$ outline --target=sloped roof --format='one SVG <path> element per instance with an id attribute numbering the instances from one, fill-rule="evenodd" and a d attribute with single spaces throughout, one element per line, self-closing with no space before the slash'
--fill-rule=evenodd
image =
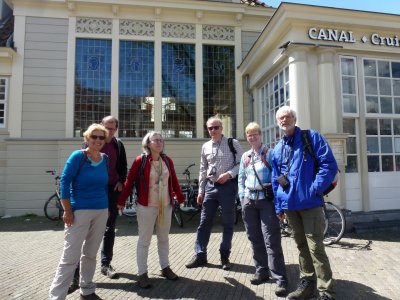
<path id="1" fill-rule="evenodd" d="M 264 3 L 260 1 L 256 0 L 241 0 L 241 3 L 246 4 L 250 6 L 256 6 L 269 7 L 271 6 L 268 6 Z"/>

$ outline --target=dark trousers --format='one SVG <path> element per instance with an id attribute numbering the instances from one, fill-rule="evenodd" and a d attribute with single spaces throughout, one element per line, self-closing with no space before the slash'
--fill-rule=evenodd
<path id="1" fill-rule="evenodd" d="M 222 241 L 220 245 L 220 254 L 222 258 L 229 258 L 232 242 L 235 213 L 235 200 L 238 188 L 236 180 L 231 180 L 222 185 L 210 182 L 207 182 L 205 189 L 205 194 L 202 207 L 200 223 L 197 232 L 197 236 L 195 244 L 195 252 L 198 256 L 207 259 L 207 247 L 210 237 L 213 224 L 213 221 L 219 205 L 222 207 L 222 220 L 223 232 Z"/>
<path id="2" fill-rule="evenodd" d="M 115 232 L 116 222 L 118 214 L 117 201 L 119 197 L 120 193 L 119 191 L 114 191 L 115 184 L 114 186 L 109 186 L 108 196 L 109 202 L 109 216 L 107 221 L 106 228 L 103 239 L 101 251 L 101 266 L 105 265 L 107 266 L 111 263 L 113 256 L 113 250 L 115 238 Z"/>
<path id="3" fill-rule="evenodd" d="M 275 212 L 274 204 L 272 200 L 265 199 L 261 200 L 250 200 L 245 198 L 242 204 L 242 213 L 247 235 L 253 250 L 253 258 L 256 269 L 256 274 L 264 275 L 268 275 L 268 270 L 270 270 L 271 275 L 277 282 L 277 284 L 287 284 L 287 277 L 283 253 L 281 242 L 281 238 L 279 222 Z"/>

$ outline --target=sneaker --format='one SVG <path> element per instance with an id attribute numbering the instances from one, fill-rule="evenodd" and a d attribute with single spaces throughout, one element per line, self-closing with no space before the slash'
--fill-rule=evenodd
<path id="1" fill-rule="evenodd" d="M 111 279 L 115 279 L 119 278 L 119 275 L 114 269 L 111 265 L 103 265 L 101 268 L 101 273 Z"/>
<path id="2" fill-rule="evenodd" d="M 188 268 L 195 268 L 206 265 L 207 263 L 207 259 L 202 258 L 196 255 L 186 264 L 187 269 Z"/>
<path id="3" fill-rule="evenodd" d="M 263 283 L 268 281 L 269 280 L 269 276 L 266 274 L 254 274 L 254 276 L 250 279 L 250 283 L 254 285 L 259 285 Z"/>
<path id="4" fill-rule="evenodd" d="M 301 279 L 296 290 L 288 295 L 288 299 L 302 299 L 313 298 L 316 294 L 317 290 L 316 289 L 316 284 L 314 281 L 310 281 L 305 279 Z"/>
<path id="5" fill-rule="evenodd" d="M 80 299 L 84 299 L 88 300 L 86 299 L 93 300 L 101 300 L 101 299 L 97 294 L 93 293 L 92 294 L 84 295 L 81 294 L 80 297 Z"/>
<path id="6" fill-rule="evenodd" d="M 146 289 L 151 287 L 151 283 L 147 273 L 143 273 L 145 274 L 140 275 L 138 279 L 138 283 L 140 287 L 141 288 Z"/>
<path id="7" fill-rule="evenodd" d="M 319 295 L 317 299 L 318 300 L 334 300 L 335 298 L 328 294 L 324 293 L 323 293 Z"/>
<path id="8" fill-rule="evenodd" d="M 78 289 L 79 289 L 79 274 L 77 278 L 75 275 L 68 289 L 68 292 L 66 293 L 70 294 L 74 292 Z"/>
<path id="9" fill-rule="evenodd" d="M 275 291 L 275 295 L 279 297 L 286 297 L 288 293 L 287 288 L 287 284 L 283 283 L 279 284 L 278 284 L 276 289 Z"/>
<path id="10" fill-rule="evenodd" d="M 169 266 L 161 270 L 161 276 L 162 276 L 168 279 L 169 280 L 175 281 L 176 280 L 179 278 L 171 269 Z"/>
<path id="11" fill-rule="evenodd" d="M 231 268 L 231 264 L 229 260 L 229 258 L 221 258 L 221 268 L 224 270 L 230 270 Z"/>

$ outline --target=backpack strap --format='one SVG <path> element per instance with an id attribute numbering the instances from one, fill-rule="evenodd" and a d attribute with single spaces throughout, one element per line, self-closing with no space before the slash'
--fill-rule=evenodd
<path id="1" fill-rule="evenodd" d="M 306 152 L 308 152 L 312 158 L 314 163 L 314 176 L 318 173 L 319 167 L 319 165 L 313 150 L 312 143 L 310 138 L 310 134 L 309 130 L 301 130 L 301 137 L 303 145 L 303 157 L 306 162 Z"/>
<path id="2" fill-rule="evenodd" d="M 145 167 L 145 165 L 147 161 L 147 154 L 143 152 L 141 155 L 141 162 L 137 175 L 135 182 L 135 185 L 136 195 L 139 196 L 140 186 L 140 180 L 141 180 L 143 176 L 143 172 Z"/>
<path id="3" fill-rule="evenodd" d="M 228 139 L 228 145 L 233 156 L 234 162 L 234 167 L 236 164 L 236 156 L 237 152 L 233 145 L 233 138 L 231 137 L 229 138 Z"/>
<path id="4" fill-rule="evenodd" d="M 268 148 L 265 144 L 261 154 L 261 159 L 265 166 L 266 167 L 271 171 L 272 171 L 272 167 L 271 166 L 265 157 L 267 153 L 268 149 Z M 250 163 L 250 156 L 247 156 L 245 161 L 246 165 L 246 169 Z"/>

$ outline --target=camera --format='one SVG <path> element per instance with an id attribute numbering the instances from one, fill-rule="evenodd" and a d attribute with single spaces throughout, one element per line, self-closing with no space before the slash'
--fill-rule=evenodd
<path id="1" fill-rule="evenodd" d="M 209 177 L 216 175 L 216 169 L 214 165 L 210 170 L 208 174 Z"/>
<path id="2" fill-rule="evenodd" d="M 279 184 L 283 189 L 283 190 L 287 190 L 285 189 L 289 188 L 290 184 L 288 180 L 286 175 L 280 175 L 278 178 L 277 176 L 277 180 Z"/>

